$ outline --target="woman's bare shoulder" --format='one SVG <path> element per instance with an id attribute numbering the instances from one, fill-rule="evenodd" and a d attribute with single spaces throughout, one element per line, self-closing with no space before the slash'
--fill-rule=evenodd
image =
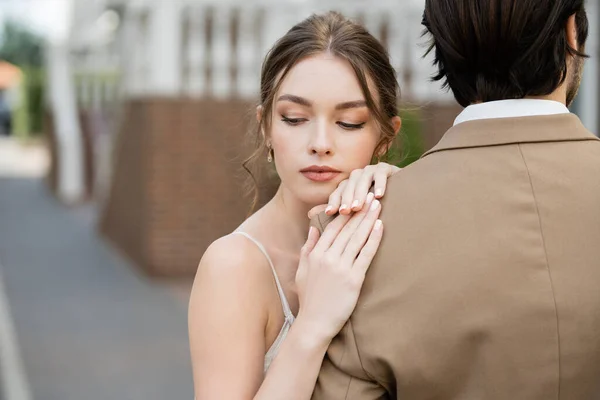
<path id="1" fill-rule="evenodd" d="M 207 249 L 200 261 L 196 275 L 194 286 L 213 285 L 250 285 L 259 290 L 270 283 L 272 273 L 268 261 L 256 244 L 246 237 L 236 234 L 231 234 L 222 237 L 213 242 Z"/>

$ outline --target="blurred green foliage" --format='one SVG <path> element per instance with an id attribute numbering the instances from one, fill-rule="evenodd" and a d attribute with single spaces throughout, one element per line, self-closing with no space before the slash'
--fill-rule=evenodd
<path id="1" fill-rule="evenodd" d="M 38 35 L 19 22 L 12 20 L 7 20 L 4 24 L 2 36 L 2 44 L 0 47 L 0 58 L 6 61 L 21 67 L 25 66 L 40 67 L 43 65 L 43 39 Z"/>
<path id="2" fill-rule="evenodd" d="M 399 110 L 399 114 L 402 120 L 402 126 L 400 132 L 394 141 L 384 160 L 382 160 L 403 168 L 409 165 L 420 158 L 424 153 L 423 133 L 422 126 L 421 117 L 418 109 L 408 108 Z"/>
<path id="3" fill-rule="evenodd" d="M 18 66 L 23 71 L 23 79 L 19 88 L 19 106 L 13 113 L 12 117 L 13 135 L 23 137 L 42 132 L 43 126 L 45 75 L 43 66 L 44 58 L 43 49 L 44 43 L 42 38 L 22 24 L 13 20 L 7 20 L 4 25 L 0 50 L 0 59 Z"/>
<path id="4" fill-rule="evenodd" d="M 45 75 L 44 69 L 37 67 L 22 67 L 23 79 L 20 88 L 19 98 L 20 96 L 19 106 L 13 114 L 13 132 L 16 136 L 25 137 L 41 133 L 43 129 L 44 107 Z"/>

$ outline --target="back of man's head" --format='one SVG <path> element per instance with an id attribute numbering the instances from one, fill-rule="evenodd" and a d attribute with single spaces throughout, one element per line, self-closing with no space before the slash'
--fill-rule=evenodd
<path id="1" fill-rule="evenodd" d="M 575 96 L 584 55 L 583 50 L 588 33 L 588 23 L 583 0 L 426 0 L 423 24 L 432 39 L 430 51 L 434 52 L 438 73 L 433 79 L 443 81 L 453 92 L 458 102 L 464 106 L 479 102 L 550 95 L 570 77 L 574 81 L 567 89 L 567 103 L 571 102 Z M 567 36 L 567 22 L 574 15 L 578 50 L 570 46 Z M 574 67 L 568 75 L 567 71 L 572 62 Z"/>

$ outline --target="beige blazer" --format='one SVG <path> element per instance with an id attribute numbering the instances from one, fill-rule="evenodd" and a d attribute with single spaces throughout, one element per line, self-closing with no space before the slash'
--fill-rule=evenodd
<path id="1" fill-rule="evenodd" d="M 331 344 L 312 399 L 503 400 L 581 400 L 600 399 L 600 140 L 587 131 L 575 115 L 563 115 L 483 120 L 462 123 L 449 130 L 438 145 L 417 162 L 392 177 L 383 203 L 384 239 L 367 276 L 357 307 L 347 325 Z M 318 224 L 322 230 L 327 221 L 321 214 Z"/>

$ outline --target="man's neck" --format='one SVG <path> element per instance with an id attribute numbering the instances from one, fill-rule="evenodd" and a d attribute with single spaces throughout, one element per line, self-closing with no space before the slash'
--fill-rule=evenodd
<path id="1" fill-rule="evenodd" d="M 549 95 L 543 96 L 535 96 L 525 97 L 526 99 L 530 99 L 545 100 L 558 102 L 564 104 L 566 107 L 566 94 L 561 91 L 560 92 L 557 90 Z"/>
<path id="2" fill-rule="evenodd" d="M 566 106 L 566 98 L 567 100 L 566 90 L 563 83 L 563 85 L 549 95 L 539 96 L 528 96 L 523 99 L 527 99 L 544 100 L 553 101 L 561 103 Z M 480 104 L 483 102 L 476 102 L 471 105 Z"/>

